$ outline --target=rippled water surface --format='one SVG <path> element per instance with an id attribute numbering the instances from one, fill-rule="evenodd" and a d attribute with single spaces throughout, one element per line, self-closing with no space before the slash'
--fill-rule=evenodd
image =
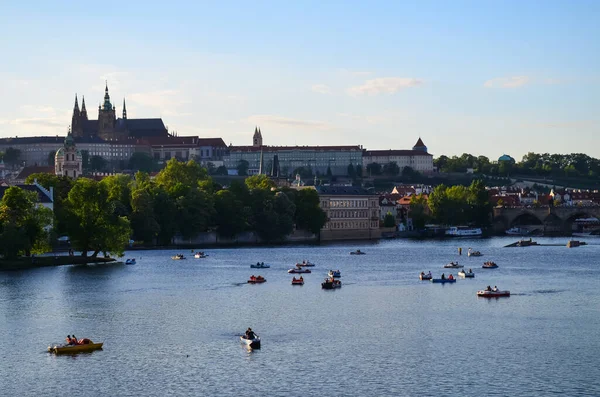
<path id="1" fill-rule="evenodd" d="M 169 258 L 178 251 L 139 251 L 127 253 L 127 257 L 137 257 L 137 265 L 69 266 L 0 273 L 0 336 L 4 342 L 0 357 L 1 395 L 146 396 L 187 395 L 257 395 L 282 396 L 305 395 L 349 396 L 418 395 L 495 395 L 499 396 L 600 395 L 600 240 L 589 239 L 590 245 L 567 250 L 566 239 L 538 239 L 543 243 L 559 243 L 563 246 L 502 248 L 514 239 L 422 241 L 391 240 L 370 244 L 208 250 L 209 258 L 174 261 Z M 102 351 L 65 357 L 45 353 L 48 344 L 59 342 L 72 333 L 106 343 Z M 476 271 L 476 278 L 445 285 L 418 281 L 421 269 L 440 275 L 444 264 L 455 259 Z M 287 268 L 305 258 L 317 264 L 312 273 L 304 275 L 305 286 L 291 286 Z M 262 350 L 248 352 L 236 337 L 250 326 L 263 338 Z M 338 290 L 321 290 L 320 283 L 330 268 L 342 270 L 343 287 Z M 489 285 L 512 291 L 512 297 L 492 300 L 475 297 L 475 291 Z M 480 249 L 484 258 L 458 257 L 458 247 Z M 266 276 L 267 282 L 258 286 L 245 283 L 251 274 Z M 271 264 L 271 269 L 250 269 L 249 264 L 261 261 Z M 480 269 L 483 260 L 495 260 L 499 269 Z M 363 249 L 368 255 L 350 257 L 349 250 Z"/>

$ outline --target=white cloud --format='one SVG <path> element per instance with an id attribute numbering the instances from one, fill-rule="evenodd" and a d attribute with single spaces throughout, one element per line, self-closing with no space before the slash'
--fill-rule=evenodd
<path id="1" fill-rule="evenodd" d="M 316 130 L 330 130 L 334 128 L 334 126 L 327 122 L 297 119 L 274 115 L 252 115 L 245 120 L 251 125 L 266 126 L 273 126 L 287 128 L 296 128 Z"/>
<path id="2" fill-rule="evenodd" d="M 419 86 L 423 84 L 423 80 L 412 78 L 388 77 L 386 78 L 378 78 L 365 81 L 362 85 L 351 87 L 347 90 L 348 94 L 352 96 L 356 96 L 365 94 L 368 95 L 377 95 L 382 93 L 393 94 L 401 90 L 406 88 Z"/>
<path id="3" fill-rule="evenodd" d="M 324 84 L 314 84 L 316 85 L 312 85 L 311 90 L 314 92 L 327 95 L 332 94 L 330 87 Z"/>
<path id="4" fill-rule="evenodd" d="M 518 88 L 527 85 L 531 81 L 530 77 L 526 76 L 512 76 L 510 77 L 503 77 L 491 79 L 484 83 L 484 87 L 489 88 Z"/>

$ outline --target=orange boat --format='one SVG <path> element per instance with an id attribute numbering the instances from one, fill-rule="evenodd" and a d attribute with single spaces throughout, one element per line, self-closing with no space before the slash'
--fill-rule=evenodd
<path id="1" fill-rule="evenodd" d="M 257 283 L 261 283 L 266 282 L 266 279 L 262 276 L 254 276 L 254 275 L 250 277 L 250 279 L 246 282 L 250 283 L 254 283 L 253 284 Z"/>

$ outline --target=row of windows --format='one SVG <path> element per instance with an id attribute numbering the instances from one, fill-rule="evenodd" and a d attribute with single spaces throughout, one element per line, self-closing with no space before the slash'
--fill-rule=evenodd
<path id="1" fill-rule="evenodd" d="M 378 221 L 373 222 L 361 221 L 351 221 L 349 222 L 330 222 L 330 228 L 335 230 L 344 229 L 348 230 L 351 229 L 365 229 L 369 227 L 369 223 L 371 228 L 378 228 Z"/>
<path id="2" fill-rule="evenodd" d="M 337 208 L 366 208 L 368 205 L 366 198 L 361 200 L 330 200 L 329 203 L 327 201 L 323 201 L 324 207 Z"/>
<path id="3" fill-rule="evenodd" d="M 366 218 L 368 213 L 366 210 L 362 211 L 348 211 L 334 210 L 329 212 L 330 219 L 331 218 Z"/>

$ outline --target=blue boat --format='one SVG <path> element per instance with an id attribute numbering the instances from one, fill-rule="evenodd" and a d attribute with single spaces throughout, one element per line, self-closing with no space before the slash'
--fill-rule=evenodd
<path id="1" fill-rule="evenodd" d="M 452 283 L 456 282 L 456 279 L 449 279 L 447 278 L 443 279 L 439 278 L 441 279 L 431 279 L 431 282 L 434 283 Z"/>

